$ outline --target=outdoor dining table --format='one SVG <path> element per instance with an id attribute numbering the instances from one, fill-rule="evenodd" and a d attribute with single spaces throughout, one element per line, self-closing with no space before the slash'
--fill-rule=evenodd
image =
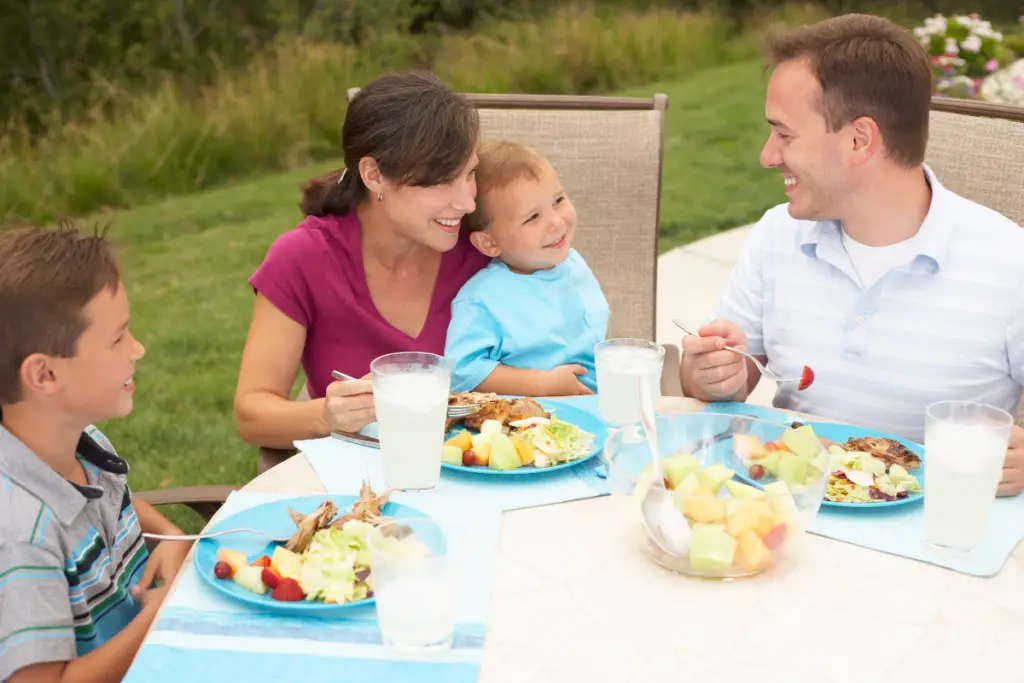
<path id="1" fill-rule="evenodd" d="M 952 679 L 992 683 L 1024 681 L 1024 545 L 1019 543 L 1000 573 L 991 578 L 977 578 L 939 567 L 808 534 L 799 552 L 799 561 L 752 579 L 724 582 L 683 577 L 658 566 L 640 552 L 638 529 L 628 496 L 612 495 L 582 501 L 504 512 L 487 622 L 480 683 L 650 682 L 665 680 L 723 683 L 746 681 L 826 682 L 873 681 L 900 683 Z M 301 453 L 254 479 L 242 490 L 299 496 L 327 493 L 309 462 Z M 664 397 L 658 408 L 663 412 L 695 412 L 705 405 L 692 399 Z"/>

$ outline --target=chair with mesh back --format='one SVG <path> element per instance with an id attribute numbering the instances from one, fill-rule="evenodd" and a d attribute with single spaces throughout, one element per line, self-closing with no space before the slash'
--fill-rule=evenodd
<path id="1" fill-rule="evenodd" d="M 943 185 L 962 196 L 998 211 L 1024 227 L 1024 108 L 983 102 L 935 97 L 933 101 L 926 163 L 932 168 Z M 1018 424 L 1024 426 L 1024 402 L 1018 413 Z"/>

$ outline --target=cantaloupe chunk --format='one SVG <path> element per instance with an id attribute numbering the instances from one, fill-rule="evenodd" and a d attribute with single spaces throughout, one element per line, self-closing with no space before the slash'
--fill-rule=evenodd
<path id="1" fill-rule="evenodd" d="M 463 451 L 469 450 L 472 446 L 472 439 L 471 434 L 467 431 L 460 431 L 445 442 L 445 445 L 455 446 L 456 447 Z"/>
<path id="2" fill-rule="evenodd" d="M 705 523 L 709 524 L 719 522 L 725 519 L 726 500 L 709 494 L 697 493 L 685 497 L 683 507 L 683 514 L 696 523 Z"/>
<path id="3" fill-rule="evenodd" d="M 248 561 L 245 555 L 239 551 L 226 548 L 219 548 L 217 554 L 217 560 L 224 562 L 230 566 L 233 573 L 237 572 L 240 567 L 248 566 Z"/>
<path id="4" fill-rule="evenodd" d="M 739 535 L 736 557 L 737 564 L 751 571 L 760 571 L 770 565 L 772 558 L 772 553 L 757 534 L 752 530 L 748 530 Z"/>
<path id="5" fill-rule="evenodd" d="M 532 445 L 525 441 L 517 440 L 514 443 L 516 450 L 519 456 L 520 461 L 524 466 L 532 464 L 534 461 L 535 454 Z"/>

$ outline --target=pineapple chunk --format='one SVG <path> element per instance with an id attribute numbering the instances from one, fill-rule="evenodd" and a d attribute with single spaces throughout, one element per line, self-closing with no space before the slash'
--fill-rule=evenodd
<path id="1" fill-rule="evenodd" d="M 270 568 L 277 574 L 283 578 L 290 578 L 298 580 L 301 574 L 303 561 L 301 556 L 289 550 L 282 546 L 278 546 L 272 555 Z"/>

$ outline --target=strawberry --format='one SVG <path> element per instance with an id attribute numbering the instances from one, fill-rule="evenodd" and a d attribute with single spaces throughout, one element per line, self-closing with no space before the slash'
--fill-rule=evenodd
<path id="1" fill-rule="evenodd" d="M 265 567 L 262 571 L 261 576 L 261 580 L 268 588 L 273 589 L 279 585 L 282 579 L 274 570 L 269 567 Z"/>
<path id="2" fill-rule="evenodd" d="M 271 563 L 271 559 L 268 555 L 263 555 L 252 562 L 249 566 L 258 567 L 269 567 Z"/>
<path id="3" fill-rule="evenodd" d="M 271 594 L 272 598 L 279 601 L 300 601 L 304 599 L 304 594 L 300 586 L 294 579 L 288 578 L 283 578 L 273 590 Z"/>
<path id="4" fill-rule="evenodd" d="M 814 380 L 814 374 L 810 367 L 804 365 L 802 372 L 800 382 L 798 386 L 798 390 L 803 390 L 809 387 Z"/>

